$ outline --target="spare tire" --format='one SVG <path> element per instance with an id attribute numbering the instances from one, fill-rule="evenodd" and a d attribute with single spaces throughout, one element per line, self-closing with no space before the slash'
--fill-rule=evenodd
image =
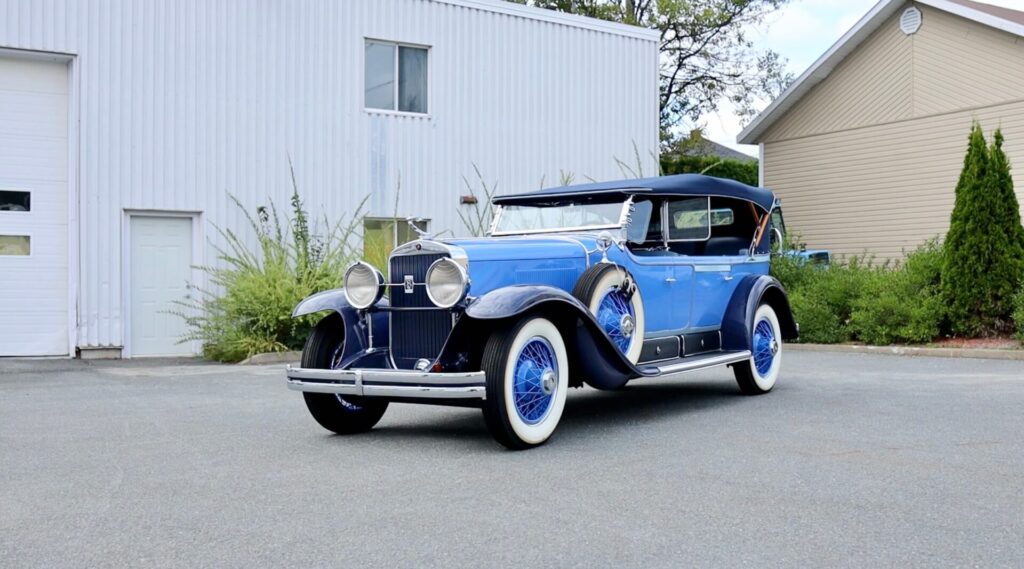
<path id="1" fill-rule="evenodd" d="M 638 362 L 642 348 L 645 329 L 645 314 L 642 298 L 633 278 L 625 268 L 611 263 L 600 263 L 587 269 L 578 280 L 573 290 L 573 295 L 586 305 L 604 331 L 612 342 L 627 359 L 634 364 Z"/>

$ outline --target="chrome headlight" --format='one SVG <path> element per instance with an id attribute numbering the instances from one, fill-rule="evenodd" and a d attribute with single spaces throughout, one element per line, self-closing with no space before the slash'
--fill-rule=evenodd
<path id="1" fill-rule="evenodd" d="M 462 266 L 449 258 L 441 258 L 434 262 L 428 269 L 425 277 L 427 295 L 434 304 L 442 308 L 449 308 L 455 305 L 463 299 L 468 291 L 469 283 L 468 275 Z"/>
<path id="2" fill-rule="evenodd" d="M 360 261 L 353 264 L 346 270 L 344 278 L 344 289 L 350 304 L 357 309 L 365 309 L 377 303 L 382 297 L 384 290 L 384 278 L 381 272 L 367 263 Z"/>

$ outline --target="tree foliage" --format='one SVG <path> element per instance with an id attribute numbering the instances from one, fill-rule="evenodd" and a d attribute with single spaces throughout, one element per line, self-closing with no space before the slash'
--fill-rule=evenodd
<path id="1" fill-rule="evenodd" d="M 756 114 L 759 102 L 777 97 L 793 77 L 785 71 L 784 61 L 773 51 L 756 49 L 746 31 L 785 4 L 788 0 L 508 0 L 513 2 L 650 28 L 660 32 L 660 54 L 659 93 L 663 142 L 671 142 L 671 128 L 686 120 L 696 121 L 700 116 L 716 110 L 723 99 L 733 101 L 741 117 L 748 120 Z"/>
<path id="2" fill-rule="evenodd" d="M 942 294 L 948 306 L 951 328 L 954 333 L 968 335 L 983 335 L 1008 332 L 1011 326 L 1012 300 L 1024 272 L 1024 230 L 1021 226 L 1019 207 L 1013 188 L 1009 162 L 1002 149 L 1003 134 L 997 129 L 992 146 L 987 146 L 981 126 L 975 122 L 972 128 L 963 168 L 956 188 L 955 203 L 947 236 L 942 274 Z"/>

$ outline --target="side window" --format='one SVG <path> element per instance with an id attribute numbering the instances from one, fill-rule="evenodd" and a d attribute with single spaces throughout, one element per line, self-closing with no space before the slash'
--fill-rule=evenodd
<path id="1" fill-rule="evenodd" d="M 777 229 L 785 236 L 785 228 L 784 221 L 781 208 L 777 208 L 773 209 L 771 215 L 771 222 L 773 227 Z"/>
<path id="2" fill-rule="evenodd" d="M 654 211 L 653 202 L 650 200 L 638 200 L 632 205 L 627 230 L 627 241 L 631 243 L 638 244 L 651 240 L 648 235 L 652 227 L 652 214 Z M 660 241 L 660 224 L 657 225 L 657 236 L 654 240 Z"/>
<path id="3" fill-rule="evenodd" d="M 367 40 L 365 46 L 364 73 L 364 103 L 366 108 L 424 114 L 428 112 L 428 48 L 371 40 Z"/>
<path id="4" fill-rule="evenodd" d="M 668 235 L 669 241 L 701 241 L 706 240 L 710 237 L 711 229 L 711 222 L 710 199 L 705 197 L 675 200 L 668 202 Z"/>

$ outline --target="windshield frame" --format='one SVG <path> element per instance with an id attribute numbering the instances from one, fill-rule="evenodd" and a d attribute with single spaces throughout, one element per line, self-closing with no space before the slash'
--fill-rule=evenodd
<path id="1" fill-rule="evenodd" d="M 490 228 L 487 235 L 493 237 L 544 234 L 571 233 L 607 230 L 616 230 L 623 231 L 628 221 L 633 200 L 633 196 L 631 195 L 621 202 L 621 208 L 617 224 L 606 224 L 553 228 L 522 230 L 511 230 L 497 231 L 505 206 L 496 204 Z M 514 204 L 518 206 L 541 207 L 530 204 Z"/>

